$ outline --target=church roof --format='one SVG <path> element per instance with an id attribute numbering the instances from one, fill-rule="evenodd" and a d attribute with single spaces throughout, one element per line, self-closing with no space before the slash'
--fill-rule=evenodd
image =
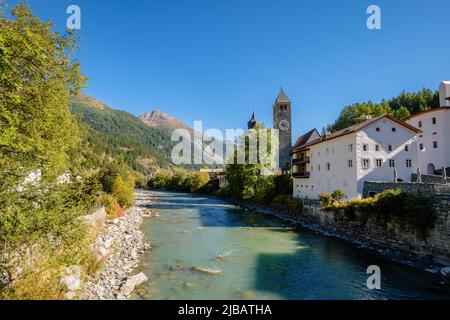
<path id="1" fill-rule="evenodd" d="M 276 103 L 289 103 L 291 102 L 284 92 L 282 88 L 280 92 L 278 95 L 277 100 L 276 98 Z"/>
<path id="2" fill-rule="evenodd" d="M 253 128 L 260 123 L 256 120 L 255 112 L 254 111 L 252 117 L 248 123 L 248 129 L 252 129 Z"/>

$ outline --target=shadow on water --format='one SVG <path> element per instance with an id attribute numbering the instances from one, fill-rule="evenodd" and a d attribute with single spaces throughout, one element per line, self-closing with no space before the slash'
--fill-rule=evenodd
<path id="1" fill-rule="evenodd" d="M 439 280 L 438 276 L 398 264 L 376 255 L 354 248 L 349 248 L 350 244 L 343 241 L 329 238 L 325 242 L 323 237 L 308 230 L 301 230 L 301 236 L 297 235 L 298 251 L 286 253 L 270 252 L 258 254 L 256 261 L 255 286 L 258 290 L 272 292 L 285 299 L 331 299 L 336 300 L 357 299 L 450 299 L 450 295 L 438 288 Z M 369 265 L 378 265 L 381 270 L 381 290 L 369 290 L 366 283 L 369 276 L 366 272 Z"/>
<path id="2" fill-rule="evenodd" d="M 277 218 L 246 211 L 225 201 L 211 197 L 178 193 L 151 192 L 155 195 L 144 198 L 152 200 L 147 207 L 161 211 L 161 218 L 152 223 L 154 233 L 150 233 L 151 237 L 156 240 L 156 248 L 149 257 L 149 263 L 162 275 L 169 273 L 166 278 L 156 280 L 157 286 L 163 294 L 157 297 L 165 298 L 172 295 L 174 281 L 194 283 L 206 293 L 197 297 L 235 298 L 229 284 L 239 283 L 245 290 L 256 291 L 260 298 L 266 295 L 274 298 L 293 299 L 450 299 L 450 295 L 436 289 L 438 280 L 434 275 L 400 265 L 356 247 L 345 241 L 320 235 L 303 228 L 293 228 L 283 223 Z M 235 250 L 230 260 L 217 262 L 223 269 L 223 276 L 198 279 L 200 275 L 190 272 L 171 272 L 167 265 L 178 264 L 179 259 L 188 266 L 194 265 L 209 266 L 216 255 L 230 249 Z M 369 265 L 378 265 L 381 269 L 381 282 L 382 290 L 368 290 L 366 283 L 369 276 L 366 271 Z M 177 288 L 176 297 L 189 297 L 187 291 L 196 289 Z M 199 232 L 197 226 L 213 228 Z M 218 287 L 214 290 L 207 286 L 210 284 Z M 245 228 L 242 232 L 237 228 Z"/>

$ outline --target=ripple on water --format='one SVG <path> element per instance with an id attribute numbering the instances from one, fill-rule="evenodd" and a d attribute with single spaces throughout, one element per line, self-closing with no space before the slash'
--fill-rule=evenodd
<path id="1" fill-rule="evenodd" d="M 147 219 L 144 230 L 152 243 L 153 249 L 143 257 L 144 269 L 151 280 L 134 295 L 135 299 L 412 299 L 449 298 L 448 294 L 433 289 L 437 280 L 432 275 L 393 263 L 385 259 L 368 253 L 340 240 L 322 236 L 304 229 L 295 230 L 278 219 L 264 215 L 242 210 L 227 202 L 202 196 L 161 192 L 155 192 L 155 197 L 148 196 L 149 207 L 161 217 Z M 373 264 L 379 265 L 382 271 L 382 291 L 368 291 L 366 284 L 367 277 L 366 268 Z M 219 275 L 195 271 L 192 267 L 222 271 Z"/>

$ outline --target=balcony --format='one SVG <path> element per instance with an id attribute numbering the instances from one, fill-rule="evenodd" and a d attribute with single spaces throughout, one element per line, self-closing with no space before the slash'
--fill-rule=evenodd
<path id="1" fill-rule="evenodd" d="M 309 165 L 310 161 L 310 157 L 299 157 L 301 158 L 294 159 L 292 160 L 293 164 L 299 164 L 308 163 Z"/>
<path id="2" fill-rule="evenodd" d="M 294 172 L 293 175 L 294 178 L 310 178 L 310 172 Z"/>

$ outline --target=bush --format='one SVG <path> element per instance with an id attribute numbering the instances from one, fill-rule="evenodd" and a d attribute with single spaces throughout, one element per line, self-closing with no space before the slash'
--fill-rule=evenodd
<path id="1" fill-rule="evenodd" d="M 387 190 L 373 197 L 359 200 L 352 200 L 342 203 L 330 201 L 328 196 L 324 195 L 324 200 L 322 203 L 324 210 L 335 212 L 337 214 L 343 212 L 348 220 L 354 220 L 357 212 L 365 216 L 375 216 L 379 221 L 405 223 L 412 227 L 417 231 L 417 235 L 422 238 L 425 237 L 429 229 L 433 227 L 437 217 L 433 204 L 432 199 L 426 197 L 419 193 L 413 193 L 398 189 L 393 190 Z"/>
<path id="2" fill-rule="evenodd" d="M 332 196 L 333 200 L 338 201 L 336 202 L 340 202 L 345 196 L 344 192 L 339 189 L 338 189 L 334 191 L 331 196 Z"/>
<path id="3" fill-rule="evenodd" d="M 113 195 L 109 194 L 106 194 L 102 196 L 101 201 L 104 206 L 105 206 L 108 220 L 109 219 L 114 219 L 122 215 L 123 210 L 120 206 L 117 200 Z"/>
<path id="4" fill-rule="evenodd" d="M 333 200 L 332 196 L 328 193 L 324 193 L 326 192 L 320 194 L 320 199 L 322 207 L 325 208 L 332 204 Z"/>
<path id="5" fill-rule="evenodd" d="M 279 209 L 285 210 L 286 211 L 292 214 L 301 214 L 301 213 L 303 209 L 303 204 L 302 200 L 298 199 L 295 198 L 289 195 L 283 195 L 281 196 L 277 196 L 277 197 L 273 199 L 273 204 Z"/>
<path id="6" fill-rule="evenodd" d="M 121 206 L 125 208 L 128 207 L 132 206 L 134 203 L 134 181 L 130 179 L 126 180 L 122 179 L 123 178 L 119 176 L 115 179 L 112 190 L 112 194 L 117 200 L 120 205 Z"/>

